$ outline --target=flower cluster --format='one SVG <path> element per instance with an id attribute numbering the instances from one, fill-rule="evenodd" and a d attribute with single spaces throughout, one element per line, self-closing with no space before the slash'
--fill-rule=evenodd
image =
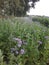
<path id="1" fill-rule="evenodd" d="M 42 41 L 38 41 L 39 44 L 42 44 Z"/>
<path id="2" fill-rule="evenodd" d="M 13 38 L 13 40 L 17 41 L 18 44 L 16 45 L 19 47 L 23 46 L 21 45 L 26 45 L 27 43 L 27 42 L 18 38 Z"/>
<path id="3" fill-rule="evenodd" d="M 14 48 L 11 48 L 11 52 L 17 54 L 24 54 L 25 52 L 25 50 L 21 47 L 28 44 L 27 43 L 27 42 L 18 38 L 13 38 L 13 40 L 14 40 L 18 43 L 16 44 L 17 50 L 14 46 Z"/>
<path id="4" fill-rule="evenodd" d="M 46 36 L 43 38 L 48 39 L 49 39 L 49 36 Z"/>
<path id="5" fill-rule="evenodd" d="M 15 53 L 16 55 L 20 54 L 24 54 L 25 52 L 25 50 L 24 49 L 16 50 L 15 48 L 11 48 L 11 53 Z"/>

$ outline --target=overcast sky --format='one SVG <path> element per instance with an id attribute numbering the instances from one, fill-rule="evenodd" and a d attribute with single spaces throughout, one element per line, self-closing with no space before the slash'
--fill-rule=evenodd
<path id="1" fill-rule="evenodd" d="M 30 9 L 30 13 L 26 13 L 29 15 L 40 15 L 44 16 L 42 15 L 49 16 L 49 0 L 40 0 L 40 1 L 36 3 L 35 8 L 36 9 Z"/>

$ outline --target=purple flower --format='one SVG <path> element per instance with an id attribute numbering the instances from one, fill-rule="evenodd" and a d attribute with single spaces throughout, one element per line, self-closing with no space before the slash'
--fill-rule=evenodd
<path id="1" fill-rule="evenodd" d="M 20 40 L 19 39 L 18 44 L 22 44 L 22 41 Z"/>
<path id="2" fill-rule="evenodd" d="M 22 44 L 18 43 L 17 46 L 20 48 Z"/>
<path id="3" fill-rule="evenodd" d="M 15 50 L 15 48 L 11 48 L 11 49 L 12 54 Z"/>
<path id="4" fill-rule="evenodd" d="M 38 41 L 39 44 L 42 44 L 42 41 Z"/>
<path id="5" fill-rule="evenodd" d="M 48 39 L 49 37 L 49 36 L 46 36 L 43 38 Z"/>
<path id="6" fill-rule="evenodd" d="M 18 45 L 16 46 L 21 47 L 22 43 L 22 40 L 18 38 L 12 38 L 17 41 Z"/>
<path id="7" fill-rule="evenodd" d="M 19 53 L 16 49 L 15 53 L 18 54 Z"/>
<path id="8" fill-rule="evenodd" d="M 17 41 L 18 39 L 19 38 L 14 38 L 12 39 Z"/>
<path id="9" fill-rule="evenodd" d="M 20 54 L 24 54 L 25 53 L 24 49 L 21 49 L 20 52 Z"/>
<path id="10" fill-rule="evenodd" d="M 17 38 L 13 38 L 13 40 L 17 41 L 21 41 L 21 39 Z"/>
<path id="11" fill-rule="evenodd" d="M 22 44 L 27 45 L 27 42 L 25 41 L 22 42 L 24 43 Z"/>

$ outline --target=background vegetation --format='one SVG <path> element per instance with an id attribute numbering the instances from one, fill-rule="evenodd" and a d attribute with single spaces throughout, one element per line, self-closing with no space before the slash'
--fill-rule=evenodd
<path id="1" fill-rule="evenodd" d="M 20 16 L 18 17 L 23 16 L 27 15 L 26 14 L 26 10 L 27 11 L 31 8 L 29 7 L 33 7 L 34 9 L 35 2 L 40 1 L 38 0 L 0 0 L 0 15 L 5 16 L 9 15 L 8 16 L 14 15 L 12 16 Z M 32 4 L 30 5 L 27 3 L 32 2 Z"/>
<path id="2" fill-rule="evenodd" d="M 49 17 L 41 16 L 35 16 L 31 19 L 35 22 L 39 22 L 47 27 L 49 27 Z"/>

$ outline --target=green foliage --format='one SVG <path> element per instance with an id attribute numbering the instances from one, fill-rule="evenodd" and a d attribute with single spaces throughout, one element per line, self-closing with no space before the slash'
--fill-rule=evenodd
<path id="1" fill-rule="evenodd" d="M 8 15 L 18 16 L 22 16 L 26 15 L 26 11 L 27 11 L 31 8 L 29 7 L 34 7 L 35 3 L 36 2 L 40 0 L 30 0 L 31 1 L 27 0 L 0 0 L 0 14 L 2 15 L 6 15 L 10 16 Z M 32 1 L 32 5 L 31 6 L 27 3 L 30 2 L 31 2 Z"/>
<path id="2" fill-rule="evenodd" d="M 36 17 L 36 16 L 31 19 L 34 21 L 39 22 L 47 27 L 49 27 L 49 17 L 43 17 L 45 16 L 40 17 Z"/>
<path id="3" fill-rule="evenodd" d="M 0 61 L 1 59 L 0 63 L 2 63 L 0 65 L 17 65 L 15 64 L 22 65 L 46 65 L 47 62 L 48 64 L 49 56 L 49 28 L 46 27 L 39 23 L 33 22 L 29 23 L 31 22 L 26 22 L 19 20 L 12 18 L 14 19 L 0 19 Z M 25 41 L 24 45 L 23 43 L 22 45 L 23 46 L 19 47 L 16 45 L 20 43 L 21 42 L 22 43 Z M 23 54 L 19 51 L 21 51 L 21 49 L 25 50 L 23 52 Z M 16 49 L 17 51 L 20 53 L 16 53 Z M 25 44 L 26 43 L 28 44 Z"/>

